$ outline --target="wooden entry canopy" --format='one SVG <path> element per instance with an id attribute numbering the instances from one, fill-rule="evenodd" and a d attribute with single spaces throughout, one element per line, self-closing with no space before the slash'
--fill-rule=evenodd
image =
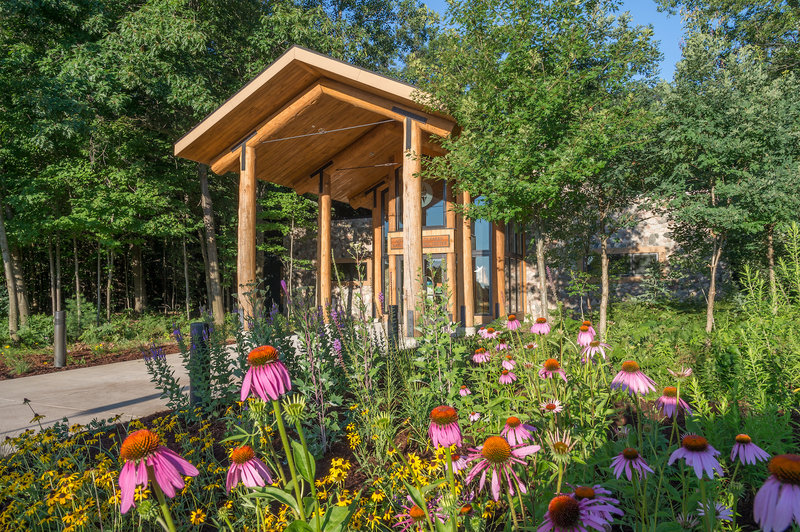
<path id="1" fill-rule="evenodd" d="M 412 86 L 295 45 L 174 144 L 175 156 L 207 164 L 217 175 L 235 171 L 240 172 L 237 275 L 240 294 L 246 294 L 255 280 L 256 178 L 292 188 L 299 194 L 310 192 L 319 194 L 320 209 L 317 268 L 320 305 L 327 306 L 331 301 L 330 201 L 335 200 L 349 203 L 355 207 L 373 206 L 372 191 L 386 183 L 395 168 L 402 165 L 404 210 L 403 221 L 405 267 L 404 296 L 407 308 L 415 308 L 423 286 L 415 274 L 422 269 L 422 240 L 420 155 L 442 155 L 441 148 L 430 139 L 432 135 L 445 137 L 452 134 L 457 124 L 449 116 L 429 110 L 414 97 L 418 90 Z M 240 304 L 246 314 L 253 311 L 242 296 Z"/>

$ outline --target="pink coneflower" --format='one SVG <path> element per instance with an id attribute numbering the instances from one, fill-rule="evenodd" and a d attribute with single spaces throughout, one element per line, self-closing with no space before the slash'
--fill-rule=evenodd
<path id="1" fill-rule="evenodd" d="M 469 416 L 469 418 L 470 422 L 474 422 L 478 421 L 481 417 L 481 414 L 477 412 L 471 412 Z"/>
<path id="2" fill-rule="evenodd" d="M 550 450 L 552 457 L 559 462 L 566 462 L 569 460 L 570 454 L 575 445 L 576 441 L 572 439 L 569 430 L 560 431 L 557 427 L 555 430 L 547 433 L 545 440 Z"/>
<path id="3" fill-rule="evenodd" d="M 515 486 L 522 494 L 527 493 L 525 486 L 512 468 L 513 464 L 525 465 L 523 458 L 539 451 L 541 446 L 535 445 L 512 447 L 506 439 L 501 436 L 489 436 L 481 447 L 469 449 L 472 453 L 469 457 L 470 461 L 477 461 L 465 479 L 465 483 L 469 483 L 480 473 L 479 491 L 483 490 L 486 480 L 487 474 L 491 469 L 491 492 L 494 500 L 498 501 L 500 497 L 501 482 L 504 478 L 512 496 L 515 492 Z"/>
<path id="4" fill-rule="evenodd" d="M 425 510 L 416 505 L 410 496 L 407 496 L 408 503 L 403 506 L 404 511 L 394 517 L 401 520 L 393 525 L 395 527 L 402 527 L 401 532 L 405 532 L 411 530 L 426 530 L 429 524 L 426 519 Z M 434 501 L 427 501 L 428 510 L 428 514 L 431 520 L 438 520 L 443 523 L 447 517 Z"/>
<path id="5" fill-rule="evenodd" d="M 146 487 L 149 480 L 153 480 L 165 495 L 171 498 L 175 496 L 176 488 L 181 489 L 185 486 L 183 476 L 195 476 L 200 473 L 193 465 L 165 446 L 161 446 L 158 435 L 146 429 L 141 429 L 128 435 L 121 445 L 120 456 L 125 462 L 120 472 L 118 481 L 120 488 L 121 513 L 125 514 L 134 505 L 134 495 L 136 487 L 140 485 Z M 148 469 L 153 469 L 150 476 Z"/>
<path id="6" fill-rule="evenodd" d="M 535 334 L 544 335 L 548 334 L 551 329 L 547 319 L 543 317 L 539 317 L 531 327 L 531 333 Z"/>
<path id="7" fill-rule="evenodd" d="M 688 434 L 683 437 L 680 447 L 672 453 L 668 461 L 668 465 L 672 465 L 678 458 L 684 458 L 688 466 L 693 467 L 698 478 L 701 479 L 704 472 L 711 479 L 713 479 L 715 470 L 720 477 L 724 476 L 724 471 L 715 456 L 721 454 L 708 443 L 707 439 L 701 436 L 692 434 Z"/>
<path id="8" fill-rule="evenodd" d="M 525 345 L 525 349 L 530 350 L 536 349 L 538 346 L 538 344 L 534 342 L 532 342 Z"/>
<path id="9" fill-rule="evenodd" d="M 581 325 L 581 326 L 585 326 L 588 328 L 588 332 L 589 332 L 594 336 L 596 336 L 596 331 L 593 326 L 591 321 L 589 320 L 584 320 Z"/>
<path id="10" fill-rule="evenodd" d="M 753 511 L 754 519 L 762 528 L 764 532 L 780 532 L 788 528 L 793 523 L 800 525 L 800 455 L 794 454 L 784 454 L 773 457 L 768 464 L 768 469 L 771 474 L 756 494 Z"/>
<path id="11" fill-rule="evenodd" d="M 579 500 L 571 495 L 557 495 L 550 502 L 542 524 L 536 532 L 585 532 L 591 529 L 600 531 L 605 530 L 610 521 L 607 517 L 612 513 L 623 513 L 612 505 L 589 499 Z"/>
<path id="12" fill-rule="evenodd" d="M 462 385 L 459 390 L 459 392 L 460 396 L 464 397 L 471 394 L 471 390 L 465 385 Z"/>
<path id="13" fill-rule="evenodd" d="M 610 345 L 596 340 L 592 340 L 589 345 L 584 348 L 581 353 L 582 357 L 581 360 L 584 364 L 590 360 L 594 361 L 595 355 L 600 354 L 605 361 L 606 355 L 605 349 L 610 349 Z"/>
<path id="14" fill-rule="evenodd" d="M 509 443 L 512 446 L 525 444 L 524 443 L 533 439 L 532 431 L 537 429 L 531 425 L 523 424 L 520 419 L 514 416 L 510 416 L 500 434 L 505 437 Z"/>
<path id="15" fill-rule="evenodd" d="M 514 314 L 509 314 L 507 317 L 507 329 L 511 331 L 515 331 L 515 330 L 519 329 L 520 325 L 521 325 L 520 322 Z"/>
<path id="16" fill-rule="evenodd" d="M 454 475 L 461 471 L 465 469 L 468 465 L 467 461 L 465 457 L 461 455 L 453 453 L 451 456 L 452 468 Z"/>
<path id="17" fill-rule="evenodd" d="M 480 347 L 475 350 L 472 359 L 474 363 L 481 364 L 485 363 L 489 361 L 491 357 L 491 353 L 484 348 Z"/>
<path id="18" fill-rule="evenodd" d="M 508 344 L 501 340 L 496 346 L 496 350 L 499 351 L 505 350 L 509 349 Z"/>
<path id="19" fill-rule="evenodd" d="M 614 518 L 612 514 L 615 513 L 621 516 L 625 513 L 617 507 L 619 500 L 609 497 L 612 493 L 599 485 L 594 485 L 593 487 L 587 486 L 578 486 L 573 489 L 572 497 L 579 501 L 587 500 L 591 501 L 590 511 L 595 513 L 610 523 Z M 610 510 L 604 506 L 610 506 L 614 510 Z"/>
<path id="20" fill-rule="evenodd" d="M 429 435 L 435 448 L 440 446 L 449 447 L 453 445 L 460 446 L 462 442 L 462 438 L 460 428 L 457 421 L 458 417 L 456 410 L 452 407 L 445 405 L 440 405 L 431 410 L 430 416 L 431 422 L 429 426 Z"/>
<path id="21" fill-rule="evenodd" d="M 681 398 L 677 397 L 677 387 L 668 386 L 663 389 L 662 395 L 655 401 L 655 405 L 661 412 L 663 416 L 673 419 L 677 417 L 678 411 L 682 409 L 690 415 L 692 411 L 688 404 Z"/>
<path id="22" fill-rule="evenodd" d="M 733 447 L 730 458 L 732 462 L 738 456 L 741 463 L 745 465 L 752 465 L 758 462 L 769 459 L 770 455 L 753 443 L 749 435 L 744 434 L 740 434 L 735 437 L 735 444 Z"/>
<path id="23" fill-rule="evenodd" d="M 679 370 L 674 371 L 670 369 L 667 370 L 672 376 L 679 379 L 683 379 L 693 374 L 692 368 L 687 368 L 682 366 Z"/>
<path id="24" fill-rule="evenodd" d="M 226 491 L 229 493 L 232 487 L 236 486 L 241 481 L 246 487 L 262 487 L 266 484 L 272 484 L 273 480 L 266 466 L 260 459 L 256 458 L 253 450 L 249 445 L 245 445 L 236 448 L 230 453 L 231 465 L 228 471 L 226 481 Z"/>
<path id="25" fill-rule="evenodd" d="M 610 386 L 613 389 L 620 389 L 627 390 L 631 395 L 636 394 L 644 395 L 650 391 L 655 391 L 655 382 L 643 373 L 640 369 L 639 365 L 634 361 L 624 361 L 621 370 L 614 378 Z"/>
<path id="26" fill-rule="evenodd" d="M 691 513 L 685 514 L 679 513 L 676 517 L 676 522 L 684 529 L 690 530 L 695 528 L 699 525 L 700 521 L 695 515 Z"/>
<path id="27" fill-rule="evenodd" d="M 517 380 L 517 376 L 512 372 L 508 371 L 510 370 L 503 369 L 500 376 L 499 381 L 500 384 L 510 384 Z"/>
<path id="28" fill-rule="evenodd" d="M 505 358 L 502 363 L 502 367 L 505 369 L 510 371 L 513 370 L 516 365 L 516 361 L 514 360 L 513 359 L 512 355 L 506 355 Z"/>
<path id="29" fill-rule="evenodd" d="M 500 332 L 495 329 L 492 327 L 487 327 L 489 328 L 481 329 L 482 333 L 483 334 L 481 334 L 484 339 L 494 339 L 498 337 L 500 333 Z"/>
<path id="30" fill-rule="evenodd" d="M 732 521 L 732 510 L 721 503 L 715 503 L 713 508 L 709 508 L 709 513 L 712 514 L 714 519 L 722 521 Z M 697 512 L 700 517 L 704 517 L 706 513 L 706 509 L 707 505 L 705 505 L 701 502 L 699 502 Z"/>
<path id="31" fill-rule="evenodd" d="M 629 482 L 631 481 L 633 472 L 636 471 L 640 480 L 646 477 L 648 473 L 655 473 L 641 457 L 637 450 L 633 448 L 625 448 L 622 452 L 613 459 L 610 467 L 612 468 L 617 479 L 624 473 Z"/>
<path id="32" fill-rule="evenodd" d="M 561 402 L 557 399 L 548 399 L 550 400 L 540 403 L 540 407 L 544 413 L 548 413 L 555 414 L 559 413 L 563 410 L 563 406 Z"/>
<path id="33" fill-rule="evenodd" d="M 291 383 L 289 374 L 285 366 L 279 359 L 278 351 L 272 346 L 266 345 L 253 349 L 248 355 L 248 362 L 250 366 L 243 380 L 241 392 L 241 401 L 245 400 L 252 390 L 256 396 L 265 401 L 270 400 L 276 400 L 291 389 Z"/>
<path id="34" fill-rule="evenodd" d="M 586 347 L 594 340 L 595 334 L 591 332 L 589 327 L 585 325 L 581 325 L 578 333 L 576 342 L 579 346 Z"/>
<path id="35" fill-rule="evenodd" d="M 552 377 L 557 374 L 566 382 L 567 380 L 565 373 L 558 360 L 551 358 L 544 361 L 543 366 L 539 371 L 538 374 L 541 378 L 546 379 L 554 378 Z"/>

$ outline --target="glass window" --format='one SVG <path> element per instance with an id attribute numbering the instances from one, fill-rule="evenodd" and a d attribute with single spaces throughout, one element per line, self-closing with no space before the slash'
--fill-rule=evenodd
<path id="1" fill-rule="evenodd" d="M 650 270 L 658 261 L 658 253 L 635 253 L 630 255 L 631 259 L 631 266 L 630 271 L 632 276 L 643 276 L 648 274 Z"/>
<path id="2" fill-rule="evenodd" d="M 506 283 L 505 290 L 507 307 L 507 313 L 517 314 L 520 313 L 521 303 L 521 292 L 520 288 L 521 260 L 517 258 L 510 257 L 505 260 L 505 273 Z"/>
<path id="3" fill-rule="evenodd" d="M 621 276 L 626 277 L 647 275 L 654 264 L 658 262 L 658 253 L 608 253 L 609 265 L 609 274 L 612 276 Z M 592 267 L 591 271 L 596 275 L 600 275 L 600 259 L 592 261 Z"/>
<path id="4" fill-rule="evenodd" d="M 396 226 L 395 230 L 402 230 L 403 226 L 402 219 L 403 221 L 403 206 L 402 199 L 403 195 L 402 178 L 402 167 L 395 169 L 395 186 Z"/>
<path id="5" fill-rule="evenodd" d="M 422 198 L 421 196 L 423 225 L 425 227 L 441 227 L 445 226 L 445 213 L 446 183 L 443 181 L 431 181 L 425 180 L 422 184 Z"/>
<path id="6" fill-rule="evenodd" d="M 433 254 L 424 256 L 425 288 L 427 296 L 432 298 L 435 292 L 441 292 L 446 277 L 445 264 L 445 254 Z"/>
<path id="7" fill-rule="evenodd" d="M 491 314 L 491 257 L 488 255 L 473 256 L 474 284 L 474 313 L 477 315 L 487 315 Z"/>

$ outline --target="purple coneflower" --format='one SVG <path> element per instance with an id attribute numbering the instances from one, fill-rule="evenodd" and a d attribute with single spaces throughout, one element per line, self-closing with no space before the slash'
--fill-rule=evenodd
<path id="1" fill-rule="evenodd" d="M 489 436 L 481 447 L 471 449 L 470 461 L 477 461 L 467 476 L 464 482 L 469 483 L 480 474 L 479 492 L 483 490 L 486 482 L 487 473 L 491 470 L 491 493 L 494 500 L 499 501 L 502 481 L 504 479 L 511 494 L 515 493 L 515 486 L 522 494 L 527 493 L 526 488 L 513 469 L 513 464 L 525 464 L 524 458 L 540 450 L 540 446 L 534 445 L 512 447 L 506 439 L 501 436 Z"/>
<path id="2" fill-rule="evenodd" d="M 552 377 L 557 374 L 566 382 L 567 380 L 565 373 L 558 360 L 551 358 L 544 361 L 543 366 L 539 371 L 538 374 L 541 378 L 546 379 L 554 378 Z"/>
<path id="3" fill-rule="evenodd" d="M 424 530 L 428 528 L 428 524 L 424 510 L 414 503 L 410 496 L 407 496 L 407 503 L 403 507 L 404 511 L 394 517 L 401 520 L 393 525 L 395 527 L 402 527 L 401 532 L 405 532 L 411 530 Z M 427 501 L 428 510 L 428 514 L 431 519 L 436 519 L 443 523 L 447 517 L 434 501 Z"/>
<path id="4" fill-rule="evenodd" d="M 794 454 L 784 454 L 773 457 L 768 464 L 768 469 L 771 474 L 756 494 L 753 511 L 754 519 L 762 528 L 764 532 L 780 532 L 788 528 L 793 523 L 800 525 L 800 455 Z"/>
<path id="5" fill-rule="evenodd" d="M 514 360 L 513 359 L 512 355 L 506 355 L 505 358 L 502 363 L 502 367 L 505 369 L 510 371 L 513 370 L 516 365 L 516 361 Z"/>
<path id="6" fill-rule="evenodd" d="M 245 400 L 252 390 L 256 396 L 265 401 L 270 400 L 276 400 L 291 389 L 291 383 L 289 374 L 283 363 L 279 359 L 278 352 L 273 346 L 266 345 L 255 348 L 248 355 L 248 362 L 250 366 L 243 380 L 241 392 L 241 401 Z"/>
<path id="7" fill-rule="evenodd" d="M 440 446 L 449 447 L 453 445 L 460 446 L 462 442 L 462 438 L 460 428 L 457 421 L 458 417 L 456 410 L 452 406 L 443 405 L 435 407 L 431 412 L 430 415 L 431 422 L 429 426 L 429 435 L 435 448 Z"/>
<path id="8" fill-rule="evenodd" d="M 623 362 L 621 370 L 614 378 L 610 386 L 613 389 L 620 389 L 627 390 L 631 395 L 636 394 L 646 395 L 650 391 L 655 391 L 655 382 L 642 372 L 637 362 L 631 360 Z"/>
<path id="9" fill-rule="evenodd" d="M 724 505 L 720 503 L 715 503 L 713 508 L 709 508 L 709 513 L 713 515 L 714 519 L 722 521 L 731 521 L 732 517 L 732 510 Z M 706 505 L 701 502 L 698 502 L 698 508 L 697 512 L 700 517 L 704 517 L 706 513 Z"/>
<path id="10" fill-rule="evenodd" d="M 530 350 L 536 349 L 538 346 L 538 344 L 534 342 L 532 342 L 525 345 L 525 349 Z"/>
<path id="11" fill-rule="evenodd" d="M 463 397 L 464 397 L 471 394 L 471 390 L 465 385 L 461 385 L 460 389 L 459 390 L 459 395 Z"/>
<path id="12" fill-rule="evenodd" d="M 480 347 L 475 350 L 472 359 L 474 363 L 481 364 L 485 363 L 489 361 L 491 357 L 491 353 L 484 348 Z"/>
<path id="13" fill-rule="evenodd" d="M 474 422 L 478 421 L 481 417 L 481 414 L 477 412 L 471 412 L 469 416 L 469 418 L 470 422 Z"/>
<path id="14" fill-rule="evenodd" d="M 692 368 L 687 368 L 682 366 L 679 370 L 674 371 L 670 369 L 667 370 L 672 376 L 679 379 L 683 379 L 693 374 Z"/>
<path id="15" fill-rule="evenodd" d="M 609 497 L 612 493 L 599 485 L 594 485 L 593 487 L 587 486 L 578 486 L 574 488 L 571 496 L 578 501 L 587 500 L 591 501 L 590 511 L 599 514 L 599 516 L 605 519 L 610 523 L 614 518 L 612 512 L 622 516 L 624 512 L 615 506 L 619 504 L 619 500 Z M 614 508 L 614 510 L 609 510 L 607 506 Z"/>
<path id="16" fill-rule="evenodd" d="M 500 434 L 505 437 L 509 443 L 512 446 L 525 444 L 524 443 L 533 439 L 532 432 L 537 429 L 531 425 L 523 424 L 520 419 L 514 416 L 510 416 Z"/>
<path id="17" fill-rule="evenodd" d="M 678 411 L 682 409 L 690 415 L 692 411 L 688 404 L 681 398 L 677 397 L 677 387 L 668 386 L 663 389 L 662 395 L 655 401 L 655 405 L 661 412 L 663 416 L 673 419 L 677 417 Z"/>
<path id="18" fill-rule="evenodd" d="M 230 453 L 231 465 L 228 471 L 226 481 L 226 491 L 228 492 L 241 481 L 246 487 L 261 487 L 267 484 L 272 484 L 273 480 L 266 466 L 260 459 L 256 458 L 253 450 L 249 445 L 245 445 L 236 448 Z"/>
<path id="19" fill-rule="evenodd" d="M 500 333 L 500 332 L 495 329 L 492 327 L 487 327 L 489 328 L 481 329 L 482 333 L 482 337 L 485 339 L 494 339 L 498 337 Z"/>
<path id="20" fill-rule="evenodd" d="M 501 340 L 496 346 L 496 350 L 499 351 L 505 350 L 509 349 L 508 344 Z"/>
<path id="21" fill-rule="evenodd" d="M 699 525 L 700 521 L 695 515 L 691 513 L 685 514 L 679 513 L 676 517 L 676 522 L 684 529 L 690 530 L 695 528 Z"/>
<path id="22" fill-rule="evenodd" d="M 692 434 L 687 434 L 682 438 L 681 445 L 677 450 L 672 453 L 668 461 L 668 465 L 672 465 L 678 458 L 684 458 L 688 466 L 693 467 L 698 479 L 701 479 L 704 473 L 711 479 L 713 479 L 715 470 L 720 477 L 724 476 L 724 471 L 715 456 L 721 454 L 714 447 L 709 444 L 707 439 L 701 436 Z"/>
<path id="23" fill-rule="evenodd" d="M 581 361 L 584 363 L 588 362 L 589 360 L 594 361 L 595 355 L 600 354 L 605 361 L 606 355 L 605 349 L 610 349 L 610 345 L 596 340 L 592 340 L 589 345 L 584 348 L 581 353 L 582 356 Z"/>
<path id="24" fill-rule="evenodd" d="M 540 407 L 544 413 L 550 413 L 555 414 L 559 413 L 563 410 L 563 406 L 561 402 L 557 399 L 550 399 L 541 403 L 540 402 Z"/>
<path id="25" fill-rule="evenodd" d="M 521 325 L 515 314 L 509 314 L 507 317 L 507 329 L 511 331 L 515 331 L 515 330 L 519 329 L 520 325 Z"/>
<path id="26" fill-rule="evenodd" d="M 549 432 L 546 437 L 545 440 L 549 447 L 552 455 L 555 460 L 561 462 L 567 462 L 571 451 L 575 445 L 576 441 L 572 439 L 569 430 L 560 431 L 557 427 L 555 431 Z"/>
<path id="27" fill-rule="evenodd" d="M 551 329 L 547 319 L 543 317 L 539 317 L 531 327 L 531 333 L 535 334 L 544 335 L 548 334 Z"/>
<path id="28" fill-rule="evenodd" d="M 593 326 L 591 321 L 589 320 L 585 320 L 582 322 L 582 326 L 586 326 L 587 327 L 589 332 L 594 336 L 596 336 L 596 331 Z"/>
<path id="29" fill-rule="evenodd" d="M 588 499 L 579 500 L 571 495 L 557 495 L 550 502 L 542 524 L 536 532 L 585 532 L 591 529 L 600 531 L 605 530 L 610 521 L 606 518 L 612 513 L 622 513 L 617 507 Z"/>
<path id="30" fill-rule="evenodd" d="M 466 458 L 464 456 L 454 453 L 451 456 L 452 468 L 454 475 L 465 469 L 468 465 Z"/>
<path id="31" fill-rule="evenodd" d="M 753 443 L 748 434 L 740 434 L 735 437 L 735 441 L 730 458 L 733 462 L 737 456 L 742 464 L 747 465 L 752 465 L 758 462 L 769 459 L 770 455 Z"/>
<path id="32" fill-rule="evenodd" d="M 517 378 L 516 375 L 508 370 L 503 369 L 500 376 L 499 381 L 500 384 L 510 384 L 518 379 Z"/>
<path id="33" fill-rule="evenodd" d="M 619 479 L 624 472 L 627 479 L 631 482 L 633 472 L 637 471 L 639 480 L 645 479 L 648 473 L 655 473 L 641 457 L 637 450 L 633 448 L 625 448 L 622 452 L 613 459 L 610 467 L 612 468 L 617 479 Z"/>
<path id="34" fill-rule="evenodd" d="M 166 447 L 161 445 L 157 434 L 147 429 L 141 429 L 128 435 L 121 445 L 120 450 L 120 457 L 126 461 L 120 472 L 118 481 L 120 488 L 121 513 L 125 514 L 134 505 L 134 495 L 136 487 L 140 485 L 146 487 L 149 480 L 153 480 L 165 495 L 171 498 L 175 496 L 176 488 L 181 489 L 185 486 L 183 476 L 195 476 L 199 474 L 198 470 L 190 463 L 177 454 Z M 150 476 L 148 469 L 153 469 Z"/>
<path id="35" fill-rule="evenodd" d="M 578 333 L 576 342 L 579 346 L 586 347 L 594 340 L 595 334 L 590 331 L 590 327 L 585 325 L 581 325 Z"/>

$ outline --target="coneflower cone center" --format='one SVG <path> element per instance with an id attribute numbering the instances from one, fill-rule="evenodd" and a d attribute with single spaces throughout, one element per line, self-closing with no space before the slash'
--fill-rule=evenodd
<path id="1" fill-rule="evenodd" d="M 558 406 L 554 403 L 548 403 L 545 407 L 546 410 L 551 411 L 556 409 L 557 407 Z"/>
<path id="2" fill-rule="evenodd" d="M 430 420 L 439 425 L 446 425 L 457 421 L 458 417 L 456 410 L 452 407 L 444 405 L 435 407 L 430 414 Z"/>
<path id="3" fill-rule="evenodd" d="M 509 371 L 505 369 L 503 369 L 501 373 L 504 376 L 508 375 Z"/>
<path id="4" fill-rule="evenodd" d="M 596 348 L 599 347 L 600 343 L 598 340 L 593 340 L 589 343 L 590 347 Z"/>
<path id="5" fill-rule="evenodd" d="M 491 436 L 487 438 L 481 451 L 481 455 L 492 464 L 501 464 L 506 462 L 511 456 L 511 448 L 506 439 L 500 436 Z"/>
<path id="6" fill-rule="evenodd" d="M 595 493 L 594 489 L 588 486 L 577 486 L 574 491 L 575 498 L 578 500 L 589 499 L 595 499 Z"/>
<path id="7" fill-rule="evenodd" d="M 507 424 L 509 427 L 514 428 L 518 427 L 521 423 L 520 419 L 514 416 L 512 416 L 507 418 Z"/>
<path id="8" fill-rule="evenodd" d="M 553 443 L 553 448 L 557 453 L 562 455 L 566 454 L 569 450 L 569 446 L 564 442 L 560 441 Z"/>
<path id="9" fill-rule="evenodd" d="M 743 444 L 748 444 L 752 441 L 748 434 L 738 434 L 735 438 L 736 443 Z"/>
<path id="10" fill-rule="evenodd" d="M 158 435 L 151 431 L 146 429 L 142 429 L 132 433 L 123 441 L 120 451 L 120 457 L 127 461 L 139 460 L 155 453 L 159 446 L 159 439 Z"/>
<path id="11" fill-rule="evenodd" d="M 512 321 L 516 320 L 516 316 L 513 314 L 509 314 L 508 317 L 508 321 Z"/>
<path id="12" fill-rule="evenodd" d="M 483 354 L 485 352 L 485 348 L 481 347 L 479 349 L 478 347 L 475 351 L 476 354 Z"/>
<path id="13" fill-rule="evenodd" d="M 591 326 L 591 321 L 587 320 L 586 320 L 582 322 L 582 326 L 586 326 L 587 328 Z"/>
<path id="14" fill-rule="evenodd" d="M 677 397 L 677 388 L 675 387 L 669 386 L 664 388 L 663 393 L 664 396 L 673 398 Z"/>
<path id="15" fill-rule="evenodd" d="M 580 329 L 581 332 L 588 332 L 589 328 L 587 325 L 581 325 L 579 329 Z"/>
<path id="16" fill-rule="evenodd" d="M 425 513 L 423 509 L 416 505 L 414 505 L 409 509 L 408 514 L 415 522 L 419 522 L 425 519 Z"/>
<path id="17" fill-rule="evenodd" d="M 495 333 L 495 329 L 491 327 L 490 327 L 486 329 L 486 330 L 488 334 L 493 334 Z"/>
<path id="18" fill-rule="evenodd" d="M 464 390 L 468 389 L 467 388 L 467 386 L 465 385 L 461 385 L 461 389 Z"/>
<path id="19" fill-rule="evenodd" d="M 580 507 L 578 501 L 569 495 L 559 495 L 551 500 L 548 506 L 548 510 L 551 520 L 556 526 L 564 528 L 571 528 L 580 522 Z"/>
<path id="20" fill-rule="evenodd" d="M 546 318 L 540 317 L 536 319 L 536 323 L 539 324 L 543 324 L 547 322 Z"/>
<path id="21" fill-rule="evenodd" d="M 545 370 L 550 371 L 558 371 L 560 368 L 560 363 L 555 359 L 549 358 L 551 359 L 547 359 L 544 363 L 544 366 Z"/>
<path id="22" fill-rule="evenodd" d="M 682 442 L 682 446 L 686 449 L 690 451 L 697 452 L 701 452 L 705 451 L 708 447 L 708 443 L 707 439 L 701 436 L 695 435 L 688 435 L 683 438 Z"/>
<path id="23" fill-rule="evenodd" d="M 462 515 L 466 515 L 472 512 L 472 505 L 468 503 L 464 505 L 461 508 L 459 513 Z"/>
<path id="24" fill-rule="evenodd" d="M 254 450 L 249 446 L 245 445 L 234 449 L 231 453 L 231 460 L 236 464 L 240 465 L 245 463 L 254 458 Z"/>
<path id="25" fill-rule="evenodd" d="M 796 486 L 800 486 L 800 455 L 794 454 L 783 454 L 772 458 L 768 466 L 769 471 L 779 480 L 784 483 L 792 484 Z"/>
<path id="26" fill-rule="evenodd" d="M 278 360 L 278 351 L 272 346 L 267 345 L 258 347 L 250 352 L 248 355 L 248 363 L 252 366 L 262 366 L 275 361 Z"/>
<path id="27" fill-rule="evenodd" d="M 458 461 L 460 459 L 460 455 L 454 453 L 452 454 L 451 455 L 451 461 L 454 462 Z"/>
<path id="28" fill-rule="evenodd" d="M 625 361 L 622 365 L 622 371 L 624 371 L 630 373 L 635 373 L 639 371 L 640 371 L 640 367 L 637 362 L 633 361 Z"/>
<path id="29" fill-rule="evenodd" d="M 631 460 L 635 459 L 639 457 L 639 454 L 637 450 L 633 448 L 625 448 L 622 453 L 625 458 L 629 460 Z"/>
<path id="30" fill-rule="evenodd" d="M 512 355 L 506 355 L 506 359 L 510 361 L 513 358 Z"/>

